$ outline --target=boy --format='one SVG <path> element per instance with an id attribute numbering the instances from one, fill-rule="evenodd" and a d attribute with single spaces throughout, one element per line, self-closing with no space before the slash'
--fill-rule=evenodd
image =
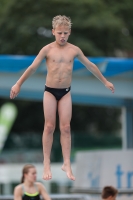
<path id="1" fill-rule="evenodd" d="M 107 186 L 105 187 L 104 187 L 102 191 L 102 195 L 100 196 L 102 196 L 102 200 L 116 200 L 116 197 L 118 193 L 118 190 L 115 188 L 111 186 Z"/>
<path id="2" fill-rule="evenodd" d="M 46 59 L 47 69 L 47 73 L 45 89 L 43 102 L 45 123 L 44 125 L 43 140 L 44 169 L 43 180 L 50 180 L 52 177 L 50 166 L 50 155 L 52 146 L 53 138 L 53 134 L 55 129 L 56 117 L 56 110 L 58 110 L 59 118 L 59 124 L 61 135 L 60 139 L 62 148 L 62 152 L 64 161 L 62 168 L 62 170 L 66 172 L 67 175 L 70 180 L 76 180 L 72 172 L 71 167 L 70 161 L 71 143 L 70 124 L 72 112 L 72 104 L 70 91 L 71 89 L 72 71 L 74 58 L 78 58 L 86 67 L 90 71 L 109 89 L 114 93 L 114 87 L 112 83 L 108 82 L 104 76 L 101 73 L 95 64 L 94 64 L 87 59 L 79 48 L 67 42 L 68 39 L 71 32 L 71 19 L 65 16 L 57 15 L 59 16 L 54 17 L 52 23 L 53 28 L 52 32 L 55 37 L 55 41 L 43 47 L 31 65 L 27 69 L 16 83 L 11 89 L 10 97 L 11 99 L 15 98 L 18 94 L 23 83 L 32 73 L 34 73 L 41 63 L 43 59 Z"/>

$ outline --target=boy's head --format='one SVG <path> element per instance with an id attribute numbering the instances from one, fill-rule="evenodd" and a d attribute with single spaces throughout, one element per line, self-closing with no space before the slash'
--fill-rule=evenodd
<path id="1" fill-rule="evenodd" d="M 119 191 L 115 188 L 111 186 L 108 186 L 104 187 L 102 191 L 102 195 L 101 195 L 103 200 L 116 200 L 116 196 L 118 192 Z"/>
<path id="2" fill-rule="evenodd" d="M 54 17 L 52 22 L 52 26 L 54 30 L 57 26 L 67 26 L 70 30 L 72 25 L 70 17 L 66 17 L 65 15 L 58 15 Z"/>
<path id="3" fill-rule="evenodd" d="M 71 20 L 70 18 L 65 16 L 66 15 L 60 16 L 62 15 L 57 15 L 59 16 L 55 16 L 53 19 L 52 24 L 53 27 L 52 32 L 55 37 L 56 41 L 56 43 L 60 45 L 60 46 L 64 46 L 67 42 L 68 39 L 71 32 Z"/>

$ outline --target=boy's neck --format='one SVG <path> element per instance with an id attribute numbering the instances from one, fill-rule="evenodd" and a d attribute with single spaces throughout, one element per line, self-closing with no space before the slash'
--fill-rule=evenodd
<path id="1" fill-rule="evenodd" d="M 62 48 L 66 47 L 68 43 L 67 42 L 63 45 L 58 44 L 55 40 L 55 43 L 56 47 L 61 48 Z"/>

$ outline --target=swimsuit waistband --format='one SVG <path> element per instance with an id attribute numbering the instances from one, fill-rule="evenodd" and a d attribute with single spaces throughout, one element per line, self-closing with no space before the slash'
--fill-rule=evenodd
<path id="1" fill-rule="evenodd" d="M 70 87 L 62 88 L 55 88 L 49 87 L 45 85 L 45 88 L 52 89 L 54 89 L 57 90 L 55 89 L 60 90 L 65 90 L 63 89 L 67 90 L 65 89 L 71 89 L 71 85 Z"/>

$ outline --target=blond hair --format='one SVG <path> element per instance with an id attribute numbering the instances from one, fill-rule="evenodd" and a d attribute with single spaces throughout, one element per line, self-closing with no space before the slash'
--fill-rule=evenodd
<path id="1" fill-rule="evenodd" d="M 66 26 L 68 26 L 70 30 L 72 25 L 70 17 L 68 17 L 64 15 L 58 15 L 54 17 L 52 21 L 52 26 L 54 30 L 57 26 L 63 25 Z"/>

